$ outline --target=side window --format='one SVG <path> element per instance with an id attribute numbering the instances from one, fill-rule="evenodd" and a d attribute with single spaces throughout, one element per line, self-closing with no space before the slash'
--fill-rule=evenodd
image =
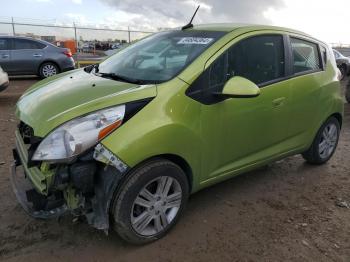
<path id="1" fill-rule="evenodd" d="M 280 35 L 262 35 L 253 37 L 243 40 L 229 49 L 228 54 L 228 73 L 229 77 L 238 76 L 244 77 L 258 85 L 264 83 L 275 80 L 285 76 L 285 65 L 284 50 L 283 37 Z"/>
<path id="2" fill-rule="evenodd" d="M 227 71 L 226 64 L 227 56 L 226 52 L 213 62 L 209 69 L 209 89 L 210 89 L 214 92 L 221 92 L 227 80 Z"/>
<path id="3" fill-rule="evenodd" d="M 328 58 L 327 53 L 327 49 L 323 46 L 320 47 L 323 63 L 325 69 L 326 67 Z"/>
<path id="4" fill-rule="evenodd" d="M 18 50 L 25 49 L 42 49 L 46 46 L 43 44 L 35 41 L 24 39 L 14 39 L 14 49 Z"/>
<path id="5" fill-rule="evenodd" d="M 221 92 L 228 78 L 227 75 L 227 52 L 226 52 L 220 56 L 196 79 L 186 91 L 186 95 L 199 102 L 207 105 L 219 102 L 225 99 L 214 94 Z"/>
<path id="6" fill-rule="evenodd" d="M 319 70 L 322 69 L 319 57 L 319 53 L 318 51 L 317 44 L 303 40 L 298 39 L 294 38 L 291 38 L 291 43 L 293 59 L 293 72 L 296 73 Z"/>
<path id="7" fill-rule="evenodd" d="M 0 50 L 9 50 L 9 40 L 7 39 L 4 38 L 0 39 Z"/>

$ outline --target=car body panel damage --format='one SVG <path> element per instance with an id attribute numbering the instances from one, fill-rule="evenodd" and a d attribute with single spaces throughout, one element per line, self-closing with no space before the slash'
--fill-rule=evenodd
<path id="1" fill-rule="evenodd" d="M 15 162 L 12 167 L 12 173 L 11 180 L 14 191 L 21 205 L 27 213 L 33 217 L 43 219 L 57 218 L 69 211 L 75 216 L 85 216 L 89 224 L 98 229 L 103 230 L 108 234 L 109 224 L 109 210 L 114 192 L 124 174 L 129 167 L 102 145 L 98 145 L 91 151 L 80 157 L 70 164 L 52 165 L 46 162 L 44 162 L 35 167 L 28 168 L 24 154 L 19 153 L 20 147 L 13 150 Z M 40 183 L 45 186 L 44 192 L 41 187 L 36 187 L 32 180 L 37 174 L 44 179 Z M 17 144 L 21 144 L 22 138 L 17 136 Z M 20 166 L 22 170 L 17 170 Z"/>

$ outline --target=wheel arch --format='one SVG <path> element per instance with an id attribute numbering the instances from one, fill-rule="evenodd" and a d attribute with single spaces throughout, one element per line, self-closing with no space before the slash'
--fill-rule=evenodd
<path id="1" fill-rule="evenodd" d="M 343 118 L 341 114 L 339 113 L 334 113 L 329 116 L 331 117 L 335 117 L 338 121 L 340 125 L 340 129 L 342 126 Z"/>
<path id="2" fill-rule="evenodd" d="M 159 160 L 167 160 L 177 165 L 182 169 L 186 176 L 189 186 L 190 192 L 192 192 L 193 184 L 193 172 L 191 167 L 189 163 L 182 157 L 178 155 L 174 154 L 158 154 L 160 155 L 155 155 L 144 160 L 137 164 L 128 171 L 128 174 L 132 173 L 132 171 L 140 167 L 146 163 L 152 161 Z M 127 180 L 129 176 L 127 174 L 124 179 Z M 125 181 L 121 181 L 121 185 L 123 182 Z"/>
<path id="3" fill-rule="evenodd" d="M 131 177 L 132 171 L 141 167 L 148 162 L 158 160 L 167 160 L 179 166 L 184 172 L 186 176 L 187 180 L 189 184 L 189 194 L 191 194 L 193 186 L 193 178 L 192 169 L 189 164 L 185 159 L 180 156 L 173 154 L 159 154 L 161 155 L 156 155 L 142 161 L 133 167 L 129 169 L 125 175 L 119 180 L 117 182 L 114 188 L 111 193 L 108 197 L 108 200 L 106 204 L 106 208 L 107 214 L 111 215 L 111 210 L 114 206 L 115 205 L 115 201 L 123 186 Z"/>
<path id="4" fill-rule="evenodd" d="M 183 158 L 180 156 L 173 154 L 163 154 L 156 156 L 151 158 L 151 159 L 156 158 L 160 158 L 168 160 L 174 163 L 180 167 L 184 172 L 187 178 L 189 185 L 190 192 L 192 191 L 193 185 L 193 174 L 192 169 L 188 162 Z"/>

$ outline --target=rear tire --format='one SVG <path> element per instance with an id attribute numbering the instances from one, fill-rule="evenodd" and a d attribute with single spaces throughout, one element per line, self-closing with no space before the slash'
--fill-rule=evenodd
<path id="1" fill-rule="evenodd" d="M 183 212 L 189 196 L 189 184 L 186 175 L 182 169 L 174 163 L 167 160 L 157 159 L 148 162 L 137 168 L 132 172 L 127 180 L 122 185 L 115 197 L 113 204 L 112 215 L 114 224 L 112 228 L 126 241 L 133 244 L 145 244 L 162 238 L 176 223 Z"/>
<path id="2" fill-rule="evenodd" d="M 340 132 L 340 125 L 338 120 L 334 117 L 330 117 L 321 127 L 318 132 L 310 148 L 306 152 L 302 153 L 303 158 L 310 164 L 319 165 L 326 163 L 330 159 L 334 153 L 336 149 L 338 143 Z"/>
<path id="3" fill-rule="evenodd" d="M 342 65 L 339 67 L 341 74 L 341 79 L 339 80 L 342 80 L 346 77 L 347 73 L 347 69 L 346 65 L 342 64 L 344 65 Z"/>
<path id="4" fill-rule="evenodd" d="M 41 78 L 45 78 L 56 75 L 56 74 L 60 73 L 60 71 L 58 67 L 55 63 L 51 62 L 46 62 L 41 65 L 39 69 L 39 75 Z"/>
<path id="5" fill-rule="evenodd" d="M 346 87 L 345 94 L 346 99 L 349 104 L 350 102 L 350 79 Z"/>

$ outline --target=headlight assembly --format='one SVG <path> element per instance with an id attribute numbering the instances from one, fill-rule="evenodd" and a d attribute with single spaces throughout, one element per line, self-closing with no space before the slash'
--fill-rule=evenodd
<path id="1" fill-rule="evenodd" d="M 124 118 L 125 112 L 125 105 L 121 105 L 116 107 L 106 109 L 95 112 L 85 116 L 74 119 L 62 125 L 49 134 L 40 144 L 36 150 L 32 158 L 33 161 L 46 161 L 59 162 L 68 161 L 96 144 L 110 133 L 120 126 Z"/>

